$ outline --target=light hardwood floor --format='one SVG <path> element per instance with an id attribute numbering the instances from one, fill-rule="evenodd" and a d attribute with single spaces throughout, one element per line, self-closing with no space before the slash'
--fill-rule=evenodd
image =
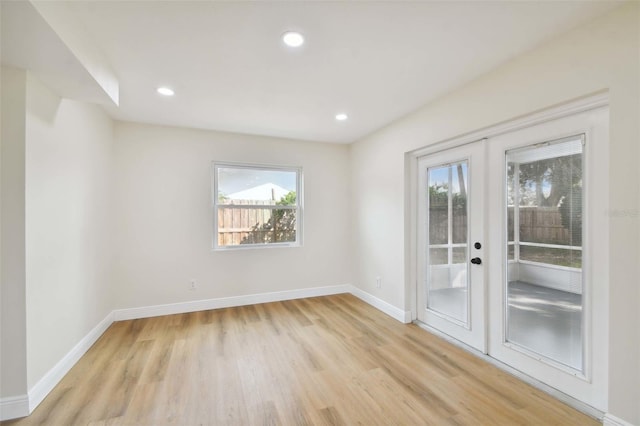
<path id="1" fill-rule="evenodd" d="M 393 425 L 590 425 L 597 422 L 485 362 L 414 325 L 401 324 L 350 295 L 337 295 L 120 322 L 114 323 L 34 412 L 29 418 L 2 423 L 8 425 L 271 425 L 338 424 Z"/>

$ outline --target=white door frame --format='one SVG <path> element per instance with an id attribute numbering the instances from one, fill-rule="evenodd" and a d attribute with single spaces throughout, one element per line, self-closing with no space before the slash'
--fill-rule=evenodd
<path id="1" fill-rule="evenodd" d="M 609 107 L 609 92 L 602 92 L 514 120 L 432 144 L 405 154 L 405 275 L 405 296 L 411 308 L 411 319 L 416 321 L 418 306 L 417 294 L 418 288 L 418 270 L 420 263 L 417 255 L 418 239 L 418 159 L 430 154 L 523 129 L 584 112 Z M 597 271 L 584 271 L 592 275 L 592 280 L 597 280 L 600 286 L 599 295 L 609 295 L 609 242 L 608 237 L 609 219 L 605 214 L 608 208 L 608 198 L 598 201 L 599 220 L 597 233 L 598 257 L 599 266 Z M 586 404 L 604 412 L 608 409 L 607 393 L 608 373 L 608 360 L 607 341 L 599 337 L 599 343 L 604 343 L 606 347 L 600 349 L 603 355 L 597 360 L 601 363 L 598 372 L 600 387 L 593 399 L 588 395 L 573 395 L 574 401 L 579 401 L 575 405 Z M 599 182 L 588 181 L 593 191 L 595 185 L 606 193 L 609 187 L 608 160 L 608 144 L 599 143 L 597 151 L 590 151 L 586 153 L 589 163 L 585 166 L 591 171 L 596 160 L 600 162 Z M 603 322 L 601 332 L 607 334 L 609 314 L 607 299 L 602 302 L 598 320 Z M 544 378 L 531 376 L 534 381 L 540 381 L 540 388 L 549 390 L 549 386 L 543 383 Z M 586 235 L 586 244 L 593 246 L 593 235 Z M 555 394 L 567 402 L 571 403 L 571 398 L 565 398 L 560 391 Z M 587 234 L 593 233 L 593 229 L 587 229 Z M 587 210 L 593 208 L 587 205 Z M 512 370 L 507 365 L 506 370 Z"/>
<path id="2" fill-rule="evenodd" d="M 487 127 L 482 129 L 429 144 L 425 146 L 405 153 L 405 273 L 405 300 L 410 301 L 408 305 L 411 310 L 411 320 L 417 320 L 417 270 L 418 266 L 417 251 L 417 236 L 418 220 L 417 216 L 418 200 L 418 158 L 451 148 L 461 146 L 546 122 L 586 111 L 609 106 L 609 93 L 606 91 L 537 112 L 527 116 Z"/>

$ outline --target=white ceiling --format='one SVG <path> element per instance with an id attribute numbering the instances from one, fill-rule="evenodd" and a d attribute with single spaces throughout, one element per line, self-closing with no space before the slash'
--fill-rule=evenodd
<path id="1" fill-rule="evenodd" d="M 615 2 L 551 1 L 440 1 L 418 2 L 396 1 L 267 1 L 253 2 L 227 1 L 74 1 L 58 5 L 72 15 L 73 21 L 108 61 L 120 84 L 120 105 L 104 106 L 111 116 L 123 120 L 328 142 L 347 143 L 357 140 L 531 48 L 616 6 Z M 289 29 L 304 33 L 307 42 L 298 51 L 283 45 L 279 36 Z M 177 95 L 165 99 L 154 91 L 160 85 L 171 86 Z M 351 118 L 345 122 L 336 122 L 334 115 L 345 111 Z"/>

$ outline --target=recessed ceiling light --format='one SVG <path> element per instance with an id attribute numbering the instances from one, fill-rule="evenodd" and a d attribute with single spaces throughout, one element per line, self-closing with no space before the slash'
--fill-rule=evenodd
<path id="1" fill-rule="evenodd" d="M 341 121 L 346 121 L 348 119 L 348 115 L 344 113 L 340 113 L 335 116 L 335 118 L 336 120 Z"/>
<path id="2" fill-rule="evenodd" d="M 288 31 L 290 32 L 286 32 L 282 35 L 282 39 L 285 44 L 291 47 L 297 47 L 301 46 L 304 42 L 304 37 L 300 33 L 292 31 Z"/>
<path id="3" fill-rule="evenodd" d="M 164 96 L 172 96 L 174 95 L 174 91 L 171 89 L 167 87 L 161 87 L 157 88 L 157 90 L 158 93 Z"/>

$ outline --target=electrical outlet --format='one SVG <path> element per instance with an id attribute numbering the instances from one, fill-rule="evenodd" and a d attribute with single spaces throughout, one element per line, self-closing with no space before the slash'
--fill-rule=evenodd
<path id="1" fill-rule="evenodd" d="M 381 288 L 381 277 L 377 276 L 379 277 L 376 277 L 376 288 Z"/>
<path id="2" fill-rule="evenodd" d="M 197 287 L 195 278 L 190 280 L 190 285 L 189 289 L 192 291 L 195 291 Z"/>

